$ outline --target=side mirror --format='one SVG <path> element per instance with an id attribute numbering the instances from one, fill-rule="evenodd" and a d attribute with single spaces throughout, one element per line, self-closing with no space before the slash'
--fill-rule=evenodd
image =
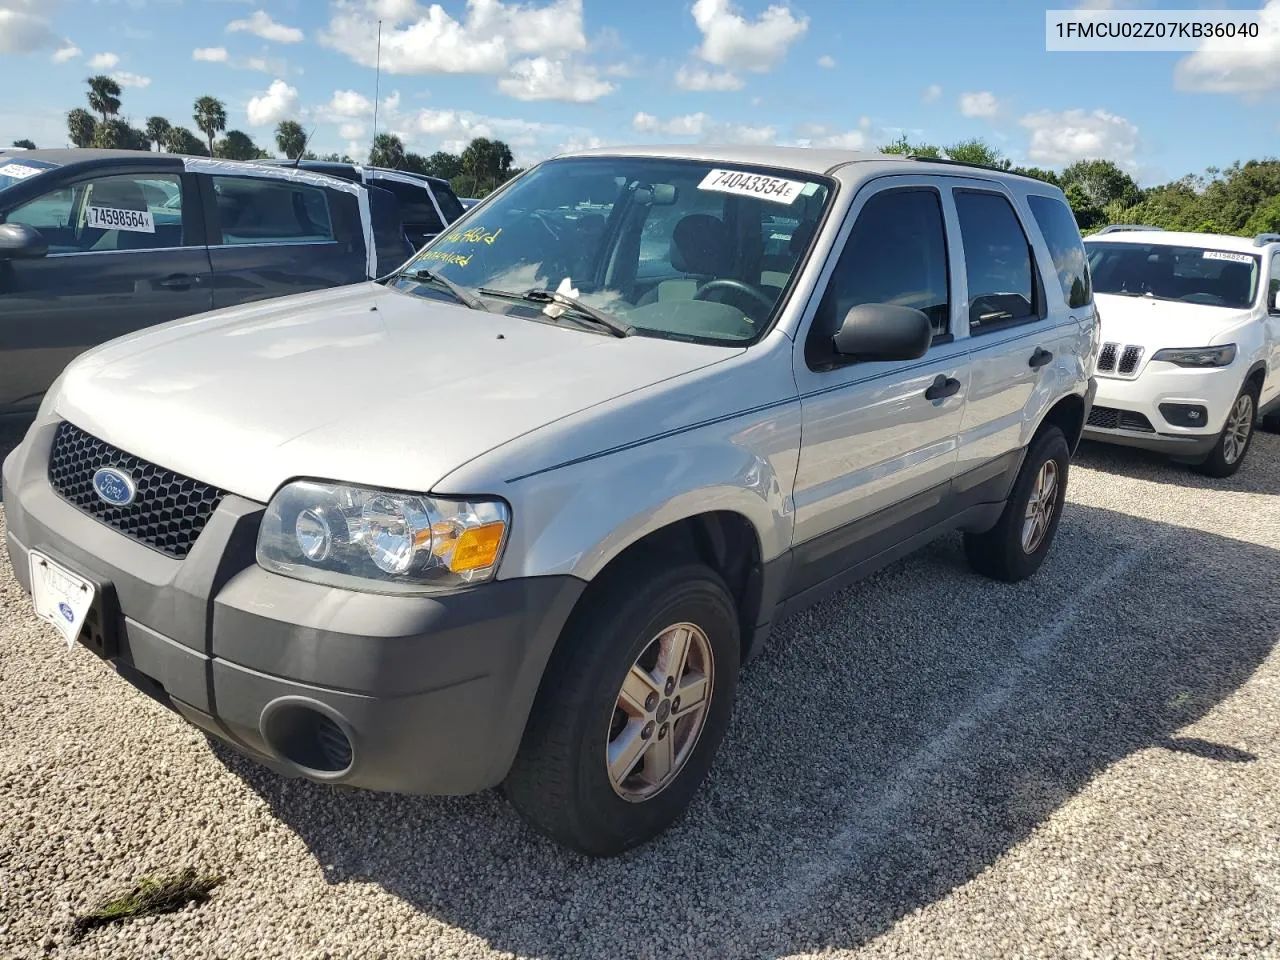
<path id="1" fill-rule="evenodd" d="M 856 306 L 849 310 L 840 328 L 833 337 L 832 344 L 836 355 L 849 360 L 912 360 L 925 356 L 933 339 L 932 324 L 923 312 L 895 304 L 871 303 Z"/>
<path id="2" fill-rule="evenodd" d="M 1280 289 L 1277 289 L 1273 297 L 1272 311 L 1276 313 L 1280 313 Z"/>
<path id="3" fill-rule="evenodd" d="M 48 244 L 44 237 L 35 229 L 23 224 L 0 224 L 0 260 L 35 259 L 45 257 L 48 252 Z"/>

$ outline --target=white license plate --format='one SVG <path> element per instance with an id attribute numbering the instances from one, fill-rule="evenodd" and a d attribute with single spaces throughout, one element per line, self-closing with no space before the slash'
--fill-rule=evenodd
<path id="1" fill-rule="evenodd" d="M 54 625 L 66 642 L 68 649 L 74 645 L 95 596 L 95 588 L 93 584 L 38 552 L 32 551 L 29 556 L 33 604 L 36 615 Z"/>

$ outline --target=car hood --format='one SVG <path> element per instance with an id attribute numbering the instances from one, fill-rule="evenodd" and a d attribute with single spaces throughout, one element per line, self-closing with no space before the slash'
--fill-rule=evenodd
<path id="1" fill-rule="evenodd" d="M 132 334 L 91 351 L 68 367 L 53 403 L 57 414 L 129 453 L 263 503 L 289 478 L 310 477 L 424 492 L 466 462 L 525 433 L 596 404 L 731 357 L 741 350 L 635 336 L 625 339 L 493 313 L 489 314 L 368 283 L 218 311 Z"/>
<path id="2" fill-rule="evenodd" d="M 1192 347 L 1212 345 L 1220 342 L 1218 338 L 1249 318 L 1250 311 L 1175 302 L 1151 298 L 1101 294 L 1094 294 L 1099 317 L 1102 341 L 1143 346 L 1148 353 L 1166 347 Z"/>

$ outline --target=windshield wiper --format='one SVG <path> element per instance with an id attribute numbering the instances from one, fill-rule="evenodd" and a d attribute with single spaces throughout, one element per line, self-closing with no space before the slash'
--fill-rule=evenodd
<path id="1" fill-rule="evenodd" d="M 535 288 L 522 293 L 517 293 L 486 288 L 480 288 L 478 292 L 487 295 L 516 299 L 539 303 L 556 304 L 575 310 L 585 318 L 606 329 L 614 336 L 622 338 L 630 336 L 635 332 L 633 327 L 575 297 L 549 290 Z"/>
<path id="2" fill-rule="evenodd" d="M 397 279 L 409 279 L 417 282 L 434 283 L 442 286 L 460 302 L 469 308 L 485 311 L 489 310 L 480 299 L 463 287 L 445 277 L 424 268 L 419 268 L 402 272 L 396 275 Z"/>

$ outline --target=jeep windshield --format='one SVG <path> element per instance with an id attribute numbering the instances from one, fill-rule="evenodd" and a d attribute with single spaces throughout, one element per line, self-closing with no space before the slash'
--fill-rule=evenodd
<path id="1" fill-rule="evenodd" d="M 1120 242 L 1086 242 L 1094 293 L 1157 299 L 1209 306 L 1245 309 L 1251 306 L 1257 293 L 1260 264 L 1259 257 L 1251 254 L 1198 247 Z"/>
<path id="2" fill-rule="evenodd" d="M 58 165 L 47 161 L 24 158 L 20 153 L 12 153 L 0 152 L 0 192 L 33 176 L 43 173 L 47 170 L 56 168 Z"/>
<path id="3" fill-rule="evenodd" d="M 637 334 L 723 344 L 739 344 L 755 340 L 769 327 L 807 253 L 831 193 L 831 180 L 786 170 L 666 158 L 592 157 L 548 161 L 532 170 L 480 208 L 473 209 L 429 244 L 390 282 L 397 287 L 424 296 L 451 298 L 449 291 L 429 277 L 444 278 L 485 300 L 486 307 L 549 322 L 587 320 L 585 306 Z M 560 292 L 566 300 L 549 305 L 548 295 Z M 602 330 L 598 315 L 594 324 L 574 324 Z"/>

